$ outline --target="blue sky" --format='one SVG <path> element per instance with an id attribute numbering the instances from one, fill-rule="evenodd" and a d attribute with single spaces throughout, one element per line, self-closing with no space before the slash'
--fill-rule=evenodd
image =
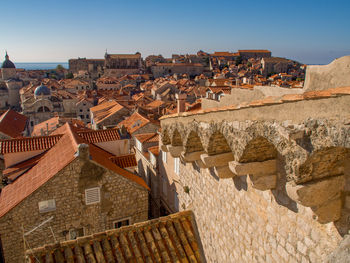
<path id="1" fill-rule="evenodd" d="M 272 51 L 273 56 L 280 56 L 294 59 L 306 64 L 326 64 L 338 57 L 350 54 L 350 1 L 329 0 L 257 1 L 253 0 L 247 1 L 225 0 L 215 1 L 179 0 L 175 1 L 165 0 L 161 1 L 145 0 L 114 1 L 66 0 L 55 1 L 25 0 L 1 0 L 0 11 L 2 24 L 0 34 L 0 57 L 4 56 L 5 49 L 9 51 L 10 58 L 15 62 L 61 62 L 77 57 L 102 58 L 106 49 L 111 53 L 134 53 L 138 51 L 145 57 L 151 54 L 161 54 L 167 58 L 174 53 L 194 53 L 201 49 L 208 52 L 221 51 L 235 51 L 239 49 L 268 49 Z"/>

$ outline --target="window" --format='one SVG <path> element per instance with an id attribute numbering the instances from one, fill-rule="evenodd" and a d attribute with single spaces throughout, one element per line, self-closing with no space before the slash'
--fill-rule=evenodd
<path id="1" fill-rule="evenodd" d="M 113 228 L 119 228 L 125 226 L 130 225 L 130 218 L 126 218 L 128 219 L 124 219 L 116 221 L 113 222 Z"/>
<path id="2" fill-rule="evenodd" d="M 86 115 L 87 120 L 89 117 L 89 115 Z"/>
<path id="3" fill-rule="evenodd" d="M 178 176 L 179 174 L 180 167 L 178 166 L 180 166 L 179 163 L 179 158 L 174 158 L 174 171 Z"/>
<path id="4" fill-rule="evenodd" d="M 38 203 L 39 208 L 39 212 L 42 213 L 50 212 L 51 211 L 55 211 L 56 209 L 55 199 L 51 199 L 51 200 L 42 201 Z"/>
<path id="5" fill-rule="evenodd" d="M 136 146 L 139 151 L 142 152 L 142 145 L 140 141 L 136 140 Z"/>
<path id="6" fill-rule="evenodd" d="M 84 119 L 84 115 L 80 115 L 80 118 L 83 119 Z"/>
<path id="7" fill-rule="evenodd" d="M 80 109 L 80 113 L 81 112 L 84 110 Z"/>
<path id="8" fill-rule="evenodd" d="M 84 228 L 80 228 L 76 229 L 73 229 L 69 230 L 69 239 L 72 240 L 77 239 L 77 237 L 85 236 L 84 235 Z"/>
<path id="9" fill-rule="evenodd" d="M 167 152 L 162 151 L 162 159 L 164 163 L 167 163 Z"/>
<path id="10" fill-rule="evenodd" d="M 86 205 L 88 205 L 98 203 L 100 202 L 100 188 L 98 187 L 93 187 L 95 188 L 86 189 L 85 192 L 85 201 Z"/>

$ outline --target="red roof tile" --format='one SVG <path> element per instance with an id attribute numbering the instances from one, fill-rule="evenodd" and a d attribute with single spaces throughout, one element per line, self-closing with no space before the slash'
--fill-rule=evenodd
<path id="1" fill-rule="evenodd" d="M 22 134 L 26 127 L 28 118 L 26 116 L 19 113 L 15 111 L 9 109 L 4 113 L 0 116 L 0 132 L 10 137 L 14 138 L 23 136 L 23 134 Z"/>
<path id="2" fill-rule="evenodd" d="M 140 134 L 134 135 L 135 138 L 142 143 L 149 142 L 159 142 L 159 135 L 156 133 L 143 133 L 145 134 Z"/>
<path id="3" fill-rule="evenodd" d="M 96 143 L 100 142 L 113 141 L 120 140 L 120 136 L 118 130 L 116 129 L 108 129 L 104 130 L 98 130 L 86 131 L 82 131 L 78 132 L 78 135 L 90 143 Z"/>
<path id="4" fill-rule="evenodd" d="M 154 147 L 149 147 L 148 150 L 150 152 L 154 155 L 157 156 L 159 155 L 159 146 L 152 146 Z"/>
<path id="5" fill-rule="evenodd" d="M 150 122 L 151 121 L 137 112 L 135 112 L 129 117 L 118 124 L 119 127 L 125 126 L 130 134 L 134 133 L 136 131 Z"/>
<path id="6" fill-rule="evenodd" d="M 117 165 L 122 168 L 137 166 L 137 164 L 135 154 L 128 154 L 130 155 L 116 156 L 110 157 L 110 160 Z"/>
<path id="7" fill-rule="evenodd" d="M 63 135 L 54 135 L 52 136 L 46 136 L 27 138 L 14 139 L 2 140 L 0 142 L 0 153 L 3 154 L 10 153 L 23 152 L 30 151 L 45 150 L 49 149 L 55 145 L 59 140 L 62 136 Z"/>

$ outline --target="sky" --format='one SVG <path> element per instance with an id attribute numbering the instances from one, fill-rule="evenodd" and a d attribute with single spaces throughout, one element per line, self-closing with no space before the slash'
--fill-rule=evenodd
<path id="1" fill-rule="evenodd" d="M 240 49 L 269 49 L 273 55 L 293 59 L 306 64 L 327 64 L 336 58 L 350 54 L 350 0 L 298 0 L 288 1 L 284 0 L 274 1 L 252 0 L 248 1 L 224 0 L 209 1 L 187 0 L 164 0 L 160 1 L 152 0 L 95 0 L 62 0 L 58 1 L 48 0 L 0 0 L 0 16 L 1 20 L 0 41 L 0 60 L 4 57 L 6 49 L 12 62 L 66 62 L 71 58 L 83 57 L 92 58 L 103 58 L 106 48 L 108 53 L 133 53 L 140 52 L 144 58 L 151 54 L 161 54 L 165 57 L 169 57 L 173 54 L 192 54 L 202 49 L 207 52 L 222 51 L 234 52 Z"/>

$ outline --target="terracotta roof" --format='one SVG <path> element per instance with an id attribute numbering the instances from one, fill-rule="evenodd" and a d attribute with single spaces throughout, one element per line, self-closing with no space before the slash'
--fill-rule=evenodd
<path id="1" fill-rule="evenodd" d="M 234 56 L 238 55 L 236 53 L 226 52 L 213 52 L 215 53 L 209 55 L 214 56 Z"/>
<path id="2" fill-rule="evenodd" d="M 281 97 L 277 96 L 270 96 L 265 98 L 261 100 L 257 100 L 249 102 L 243 102 L 238 105 L 231 105 L 218 108 L 213 108 L 203 109 L 198 111 L 192 112 L 186 112 L 178 113 L 162 116 L 160 120 L 173 117 L 171 118 L 182 116 L 189 116 L 197 114 L 203 114 L 213 112 L 217 112 L 231 110 L 236 110 L 244 108 L 261 106 L 265 106 L 273 104 L 278 104 L 298 101 L 303 100 L 319 99 L 328 98 L 345 95 L 350 95 L 350 86 L 348 87 L 344 87 L 332 88 L 327 90 L 315 91 L 306 92 L 302 94 L 288 94 Z"/>
<path id="3" fill-rule="evenodd" d="M 16 180 L 18 177 L 35 165 L 36 165 L 45 153 L 41 153 L 41 154 L 35 156 L 29 159 L 5 169 L 3 172 L 3 175 L 7 177 L 12 181 Z"/>
<path id="4" fill-rule="evenodd" d="M 159 142 L 159 137 L 158 133 L 143 133 L 145 134 L 140 134 L 134 135 L 135 138 L 142 143 L 149 142 Z"/>
<path id="5" fill-rule="evenodd" d="M 124 108 L 124 107 L 117 102 L 115 101 L 107 101 L 91 108 L 90 109 L 91 113 L 92 112 L 96 123 L 99 123 L 111 116 L 120 110 Z"/>
<path id="6" fill-rule="evenodd" d="M 110 141 L 116 141 L 121 139 L 119 133 L 117 129 L 107 129 L 105 130 L 98 130 L 84 131 L 80 131 L 79 130 L 78 135 L 90 143 L 94 143 Z"/>
<path id="7" fill-rule="evenodd" d="M 159 146 L 152 146 L 154 147 L 149 147 L 148 150 L 150 152 L 154 155 L 157 156 L 159 155 Z"/>
<path id="8" fill-rule="evenodd" d="M 124 125 L 127 129 L 130 134 L 134 133 L 136 131 L 150 122 L 151 121 L 137 112 L 135 112 L 129 117 L 118 124 L 118 126 L 122 127 Z"/>
<path id="9" fill-rule="evenodd" d="M 81 262 L 90 262 L 193 262 L 205 262 L 203 252 L 200 248 L 200 241 L 192 211 L 184 211 L 178 213 L 148 221 L 107 231 L 84 237 L 78 237 L 76 240 L 66 241 L 26 251 L 26 255 L 30 262 L 36 262 L 36 257 L 42 262 L 73 262 L 74 258 Z M 82 259 L 83 261 L 77 259 Z"/>
<path id="10" fill-rule="evenodd" d="M 30 151 L 45 150 L 49 149 L 55 145 L 59 140 L 62 136 L 63 135 L 55 135 L 53 136 L 45 136 L 26 138 L 13 139 L 3 140 L 0 141 L 0 153 L 3 154 L 9 153 L 24 152 Z"/>
<path id="11" fill-rule="evenodd" d="M 54 134 L 63 134 L 62 136 L 53 147 L 46 152 L 35 165 L 16 180 L 2 189 L 0 196 L 0 218 L 40 187 L 54 176 L 76 158 L 76 154 L 78 147 L 78 145 L 84 143 L 89 145 L 89 152 L 92 160 L 102 166 L 120 175 L 149 190 L 149 188 L 142 178 L 125 170 L 118 166 L 109 159 L 113 155 L 94 145 L 95 144 L 90 144 L 75 132 L 76 128 L 67 123 L 54 131 Z"/>
<path id="12" fill-rule="evenodd" d="M 0 132 L 10 137 L 14 138 L 23 136 L 22 132 L 25 130 L 28 118 L 26 116 L 19 113 L 10 109 L 3 113 L 0 117 Z"/>
<path id="13" fill-rule="evenodd" d="M 137 162 L 136 159 L 135 154 L 130 154 L 128 155 L 118 156 L 114 156 L 110 158 L 111 161 L 120 167 L 123 168 L 137 166 Z"/>
<path id="14" fill-rule="evenodd" d="M 271 51 L 267 50 L 238 50 L 238 53 L 271 53 Z"/>
<path id="15" fill-rule="evenodd" d="M 155 100 L 150 103 L 146 105 L 146 107 L 155 108 L 162 106 L 165 102 L 164 102 L 160 100 Z"/>
<path id="16" fill-rule="evenodd" d="M 141 58 L 141 54 L 108 54 L 109 57 L 115 59 L 137 59 Z"/>
<path id="17" fill-rule="evenodd" d="M 42 132 L 45 133 L 49 133 L 56 129 L 59 124 L 59 117 L 57 116 L 45 121 L 38 124 L 34 126 L 32 133 L 32 136 L 41 136 L 43 135 Z"/>

